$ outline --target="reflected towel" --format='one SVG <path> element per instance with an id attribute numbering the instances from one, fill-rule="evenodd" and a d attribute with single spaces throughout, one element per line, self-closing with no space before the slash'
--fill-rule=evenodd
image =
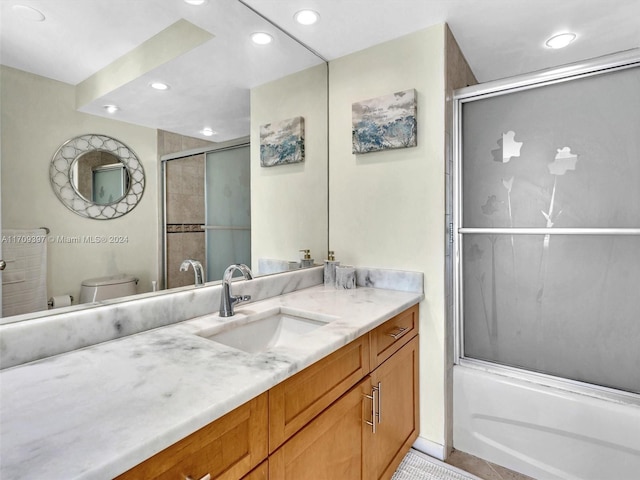
<path id="1" fill-rule="evenodd" d="M 2 229 L 2 254 L 7 264 L 5 269 L 2 273 L 2 317 L 43 310 L 47 310 L 46 273 L 47 256 L 46 247 L 46 233 L 44 229 Z"/>

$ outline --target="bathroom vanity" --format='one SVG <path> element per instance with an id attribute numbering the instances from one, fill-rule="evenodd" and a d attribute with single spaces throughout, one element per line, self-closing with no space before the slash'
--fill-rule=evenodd
<path id="1" fill-rule="evenodd" d="M 414 306 L 243 405 L 118 477 L 119 480 L 189 478 L 300 480 L 317 478 L 320 471 L 323 478 L 348 479 L 389 479 L 418 435 L 418 307 Z"/>
<path id="2" fill-rule="evenodd" d="M 421 283 L 419 291 L 401 291 L 361 286 L 351 291 L 317 285 L 240 306 L 232 318 L 222 318 L 214 313 L 9 368 L 0 372 L 2 434 L 0 475 L 4 480 L 32 476 L 40 478 L 146 478 L 297 479 L 311 478 L 320 468 L 332 478 L 359 479 L 389 478 L 418 434 L 418 304 L 423 296 Z M 232 347 L 216 341 L 217 335 L 280 313 L 320 323 L 320 327 L 273 346 Z M 244 281 L 233 288 L 242 294 Z"/>

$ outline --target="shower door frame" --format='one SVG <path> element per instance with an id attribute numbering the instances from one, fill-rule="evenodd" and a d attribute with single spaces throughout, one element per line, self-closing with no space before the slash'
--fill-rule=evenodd
<path id="1" fill-rule="evenodd" d="M 626 69 L 640 67 L 640 48 L 565 66 L 464 88 L 455 91 L 452 101 L 453 107 L 452 169 L 448 187 L 449 191 L 447 210 L 451 214 L 447 227 L 452 250 L 447 262 L 447 268 L 450 278 L 448 285 L 453 300 L 447 317 L 453 326 L 453 364 L 509 376 L 523 380 L 598 397 L 640 405 L 640 395 L 633 393 L 593 384 L 464 356 L 464 324 L 462 271 L 463 263 L 462 243 L 464 235 L 480 233 L 534 235 L 640 235 L 640 228 L 462 228 L 462 107 L 466 103 L 512 93 Z"/>
<path id="2" fill-rule="evenodd" d="M 168 276 L 167 265 L 167 217 L 166 206 L 167 196 L 166 187 L 167 177 L 166 166 L 167 162 L 201 154 L 205 154 L 205 166 L 206 164 L 206 154 L 213 152 L 218 152 L 235 149 L 241 147 L 250 146 L 250 136 L 245 136 L 237 139 L 219 143 L 219 144 L 162 155 L 160 158 L 161 167 L 159 172 L 160 188 L 160 210 L 161 226 L 160 233 L 161 239 L 160 260 L 161 264 L 160 277 L 162 280 L 162 284 L 158 285 L 158 289 L 167 289 Z M 205 221 L 201 227 L 205 233 L 206 240 L 206 211 L 205 213 Z M 221 283 L 221 280 L 206 283 L 216 284 Z M 205 256 L 206 254 L 206 244 L 205 246 Z"/>

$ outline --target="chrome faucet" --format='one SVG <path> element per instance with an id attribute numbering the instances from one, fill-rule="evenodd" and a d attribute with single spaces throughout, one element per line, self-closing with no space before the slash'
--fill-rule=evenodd
<path id="1" fill-rule="evenodd" d="M 253 275 L 249 267 L 243 264 L 231 264 L 224 272 L 222 283 L 222 289 L 219 313 L 220 317 L 229 317 L 234 315 L 234 305 L 237 304 L 251 300 L 251 295 L 231 296 L 231 282 L 234 271 L 237 270 L 241 272 L 245 280 L 253 280 Z"/>
<path id="2" fill-rule="evenodd" d="M 195 286 L 199 287 L 204 285 L 204 276 L 202 264 L 198 260 L 188 259 L 183 261 L 180 267 L 180 271 L 185 272 L 187 271 L 190 264 L 193 268 L 195 277 Z"/>

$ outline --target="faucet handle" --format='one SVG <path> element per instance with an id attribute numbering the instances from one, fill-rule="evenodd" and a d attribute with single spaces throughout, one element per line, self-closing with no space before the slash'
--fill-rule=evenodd
<path id="1" fill-rule="evenodd" d="M 250 295 L 239 295 L 237 296 L 231 296 L 229 300 L 231 301 L 229 302 L 231 306 L 237 305 L 241 303 L 247 302 L 252 299 Z"/>

